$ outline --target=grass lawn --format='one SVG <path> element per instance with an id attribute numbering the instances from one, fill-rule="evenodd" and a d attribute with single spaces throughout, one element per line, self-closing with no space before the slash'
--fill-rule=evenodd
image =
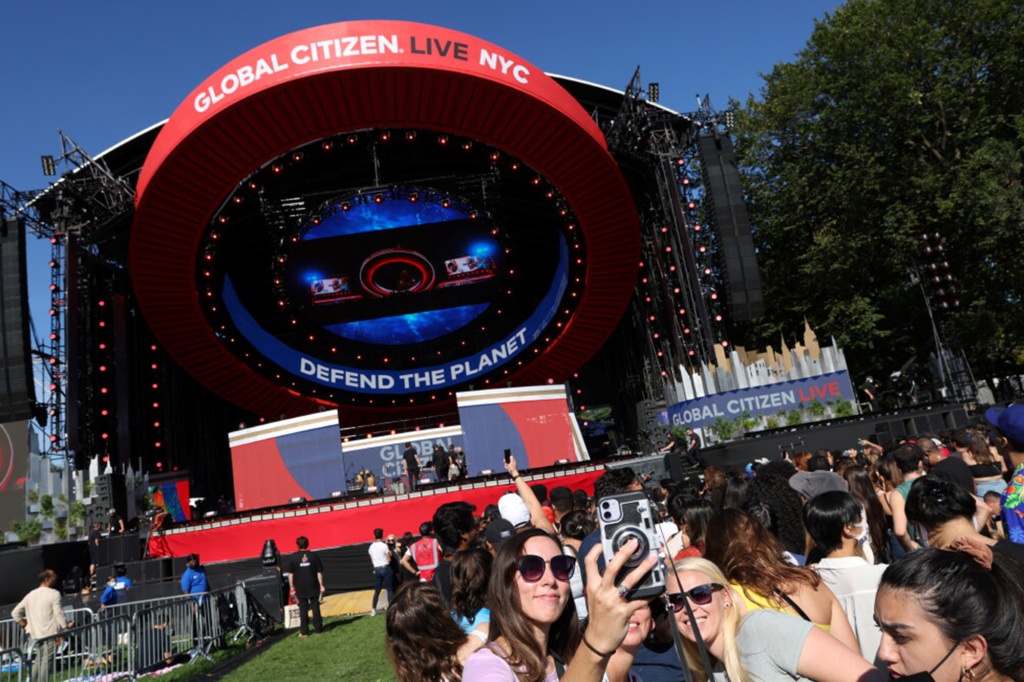
<path id="1" fill-rule="evenodd" d="M 351 617 L 326 619 L 323 634 L 301 639 L 297 637 L 297 630 L 288 631 L 284 638 L 268 646 L 238 668 L 219 678 L 225 682 L 262 682 L 292 680 L 306 682 L 310 680 L 327 679 L 375 682 L 393 682 L 395 678 L 386 653 L 385 644 L 385 618 L 383 614 L 376 617 Z M 205 676 L 199 670 L 191 679 L 201 679 Z"/>

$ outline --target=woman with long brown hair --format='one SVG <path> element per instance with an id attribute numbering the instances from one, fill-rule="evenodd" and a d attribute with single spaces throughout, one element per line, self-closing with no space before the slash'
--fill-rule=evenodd
<path id="1" fill-rule="evenodd" d="M 968 465 L 976 486 L 976 494 L 980 497 L 984 497 L 985 493 L 992 491 L 1002 495 L 1006 487 L 1006 482 L 1003 477 L 1006 467 L 1003 458 L 996 453 L 992 452 L 986 434 L 975 431 L 959 432 L 954 435 L 954 440 L 962 454 L 963 461 Z"/>
<path id="2" fill-rule="evenodd" d="M 488 600 L 491 610 L 490 643 L 467 658 L 464 674 L 466 679 L 477 682 L 556 682 L 565 673 L 575 680 L 599 681 L 629 629 L 628 623 L 634 612 L 646 605 L 645 601 L 629 601 L 626 596 L 656 564 L 656 557 L 649 557 L 623 579 L 617 588 L 614 582 L 619 570 L 637 547 L 635 541 L 627 542 L 609 563 L 603 576 L 596 565 L 600 547 L 595 547 L 587 557 L 587 594 L 590 622 L 585 636 L 581 633 L 568 581 L 577 569 L 575 557 L 565 555 L 557 538 L 538 528 L 530 528 L 503 542 L 495 558 L 488 590 Z"/>
<path id="3" fill-rule="evenodd" d="M 462 661 L 459 657 L 459 650 L 467 641 L 467 635 L 451 617 L 438 588 L 431 583 L 411 582 L 403 585 L 394 595 L 394 600 L 388 607 L 386 619 L 387 651 L 399 682 L 457 682 L 462 679 Z"/>
<path id="4" fill-rule="evenodd" d="M 854 651 L 860 651 L 856 636 L 838 600 L 813 570 L 787 563 L 783 558 L 784 549 L 777 539 L 747 512 L 736 509 L 725 509 L 715 515 L 709 524 L 704 557 L 718 566 L 728 578 L 736 592 L 744 601 L 747 611 L 765 609 L 787 613 L 811 622 L 837 639 Z"/>
<path id="5" fill-rule="evenodd" d="M 867 523 L 872 557 L 868 559 L 869 563 L 882 564 L 891 563 L 890 551 L 887 531 L 889 527 L 884 510 L 875 491 L 869 471 L 864 466 L 856 465 L 847 469 L 844 473 L 844 477 L 849 487 L 849 491 L 861 504 L 865 512 L 865 519 Z"/>

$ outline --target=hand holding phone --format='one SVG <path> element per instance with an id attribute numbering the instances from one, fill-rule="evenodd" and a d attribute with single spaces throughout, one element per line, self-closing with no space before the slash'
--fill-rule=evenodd
<path id="1" fill-rule="evenodd" d="M 620 585 L 625 577 L 651 555 L 657 556 L 659 548 L 654 517 L 649 500 L 645 494 L 638 492 L 630 492 L 601 498 L 598 503 L 598 519 L 604 557 L 607 566 L 622 547 L 631 540 L 637 540 L 637 548 L 615 576 L 615 584 Z M 659 561 L 637 585 L 628 585 L 629 591 L 623 596 L 627 599 L 649 599 L 662 593 L 665 587 L 664 569 Z"/>

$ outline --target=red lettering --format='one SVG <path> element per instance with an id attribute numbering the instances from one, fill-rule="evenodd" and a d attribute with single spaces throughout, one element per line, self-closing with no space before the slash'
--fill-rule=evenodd
<path id="1" fill-rule="evenodd" d="M 830 382 L 827 386 L 828 392 L 831 397 L 837 397 L 841 396 L 838 382 Z"/>

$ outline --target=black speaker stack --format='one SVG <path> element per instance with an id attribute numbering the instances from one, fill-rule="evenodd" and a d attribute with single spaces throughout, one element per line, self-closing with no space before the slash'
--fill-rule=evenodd
<path id="1" fill-rule="evenodd" d="M 30 351 L 30 330 L 27 289 L 25 230 L 24 220 L 18 219 L 5 219 L 0 222 L 0 423 L 29 420 L 34 414 L 35 396 Z"/>
<path id="2" fill-rule="evenodd" d="M 732 140 L 726 135 L 703 134 L 697 141 L 718 234 L 722 267 L 727 284 L 728 300 L 732 319 L 738 323 L 763 317 L 765 309 L 752 234 Z"/>

